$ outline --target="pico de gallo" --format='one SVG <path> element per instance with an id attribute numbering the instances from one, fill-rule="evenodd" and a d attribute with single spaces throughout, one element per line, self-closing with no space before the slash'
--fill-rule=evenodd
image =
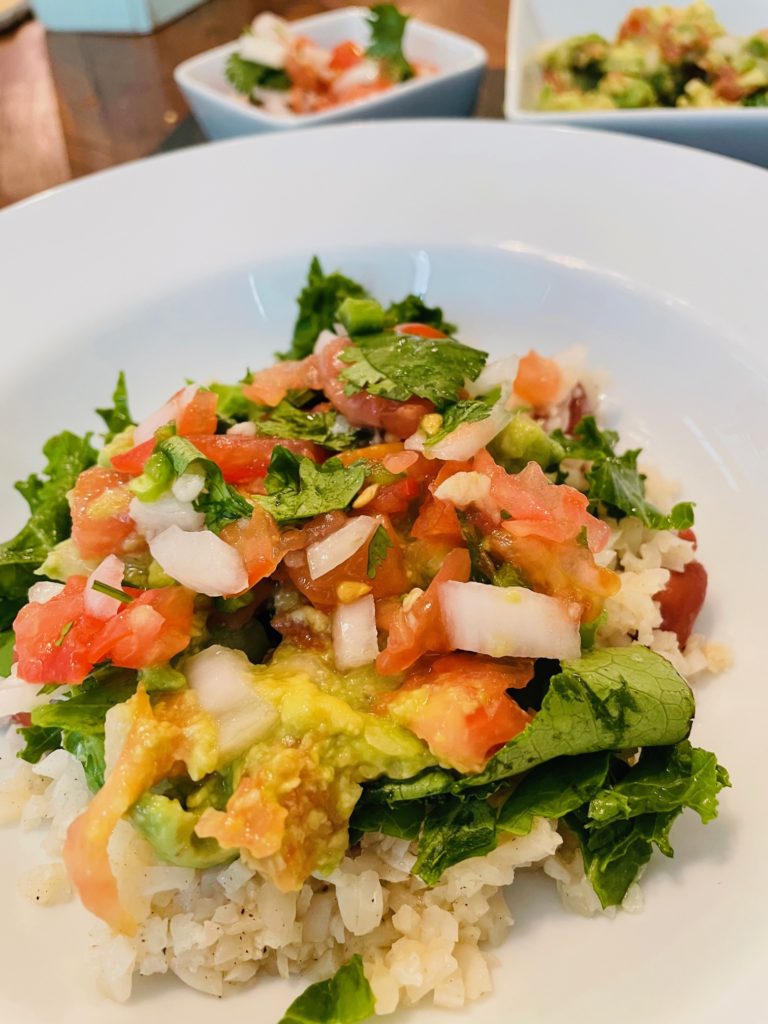
<path id="1" fill-rule="evenodd" d="M 266 12 L 258 15 L 240 37 L 237 48 L 228 59 L 226 73 L 228 80 L 233 87 L 266 113 L 279 116 L 312 114 L 372 97 L 413 78 L 435 74 L 437 69 L 432 65 L 407 59 L 402 48 L 408 17 L 391 4 L 379 4 L 372 7 L 367 18 L 370 30 L 370 37 L 367 47 L 349 38 L 329 49 L 306 36 L 295 33 L 288 22 L 274 14 Z"/>
<path id="2" fill-rule="evenodd" d="M 312 873 L 330 873 L 366 831 L 413 840 L 416 874 L 431 886 L 451 864 L 489 852 L 506 835 L 524 835 L 537 815 L 558 820 L 581 847 L 587 876 L 604 906 L 618 905 L 656 846 L 669 856 L 669 827 L 686 806 L 710 821 L 728 777 L 713 755 L 688 742 L 695 704 L 688 685 L 667 659 L 632 640 L 606 647 L 600 635 L 622 583 L 622 569 L 608 557 L 618 526 L 630 516 L 650 531 L 671 531 L 690 547 L 690 559 L 656 596 L 665 627 L 684 649 L 706 594 L 706 571 L 694 556 L 693 505 L 683 501 L 664 513 L 649 502 L 635 451 L 619 452 L 617 434 L 598 425 L 598 397 L 578 347 L 553 357 L 531 351 L 496 359 L 457 339 L 457 327 L 415 294 L 385 305 L 343 273 L 326 273 L 315 257 L 304 285 L 290 348 L 270 367 L 248 373 L 241 382 L 185 386 L 136 423 L 121 373 L 101 444 L 65 431 L 46 443 L 47 470 L 17 485 L 32 509 L 29 524 L 0 550 L 0 611 L 7 680 L 0 687 L 0 716 L 12 716 L 28 762 L 62 746 L 80 760 L 94 797 L 69 828 L 63 856 L 81 902 L 117 932 L 134 934 L 137 924 L 122 902 L 107 854 L 110 835 L 123 817 L 152 844 L 158 861 L 203 870 L 241 858 L 284 891 L 297 890 Z"/>
<path id="3" fill-rule="evenodd" d="M 698 1 L 686 7 L 638 7 L 631 10 L 620 26 L 614 42 L 594 33 L 571 37 L 547 49 L 540 62 L 543 84 L 538 99 L 538 109 L 556 111 L 631 109 L 654 107 L 700 108 L 723 107 L 768 107 L 768 27 L 741 38 L 727 32 L 708 3 Z"/>

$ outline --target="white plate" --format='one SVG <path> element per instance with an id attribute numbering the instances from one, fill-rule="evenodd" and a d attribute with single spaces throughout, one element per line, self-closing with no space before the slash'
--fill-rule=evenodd
<path id="1" fill-rule="evenodd" d="M 478 43 L 464 36 L 411 18 L 405 29 L 404 48 L 407 58 L 437 67 L 438 74 L 412 79 L 371 97 L 314 114 L 279 116 L 266 113 L 249 102 L 229 85 L 225 73 L 228 57 L 239 48 L 236 40 L 186 60 L 175 69 L 175 79 L 205 133 L 213 139 L 377 118 L 468 116 L 472 112 L 487 60 L 487 53 Z M 306 35 L 322 46 L 329 48 L 350 39 L 365 48 L 370 37 L 369 9 L 352 7 L 326 12 L 290 22 L 291 30 L 298 35 Z"/>
<path id="2" fill-rule="evenodd" d="M 117 368 L 126 368 L 136 410 L 147 410 L 187 377 L 234 376 L 245 366 L 264 364 L 284 341 L 293 316 L 292 302 L 311 252 L 361 278 L 383 297 L 424 290 L 462 325 L 464 337 L 502 352 L 536 343 L 548 352 L 580 339 L 614 376 L 612 415 L 628 442 L 647 443 L 648 454 L 698 501 L 698 533 L 713 588 L 702 626 L 737 652 L 735 669 L 700 687 L 694 740 L 715 750 L 732 772 L 734 789 L 723 794 L 721 818 L 705 828 L 688 815 L 674 828 L 675 861 L 656 858 L 643 883 L 648 906 L 641 915 L 587 921 L 562 911 L 545 877 L 520 878 L 509 893 L 517 925 L 500 951 L 495 994 L 460 1015 L 469 1024 L 562 1024 L 563 1020 L 607 1024 L 721 1024 L 724 1019 L 753 1024 L 766 1020 L 766 791 L 763 762 L 767 708 L 761 615 L 768 569 L 764 539 L 768 426 L 764 240 L 768 235 L 768 176 L 754 168 L 683 149 L 605 134 L 512 128 L 499 124 L 422 122 L 330 129 L 204 147 L 103 174 L 0 214 L 0 243 L 3 373 L 0 379 L 0 478 L 6 484 L 40 465 L 39 445 L 54 429 L 97 427 L 90 410 L 108 397 Z M 73 906 L 48 912 L 23 903 L 13 886 L 37 838 L 7 833 L 0 850 L 0 1019 L 13 1024 L 118 1024 L 133 1019 L 159 1024 L 172 1017 L 196 1024 L 272 1024 L 300 986 L 273 980 L 219 1003 L 162 980 L 141 984 L 129 1008 L 106 1004 L 94 990 L 86 964 L 86 914 Z M 21 501 L 3 499 L 0 530 L 5 535 L 21 519 Z M 456 1017 L 427 1008 L 396 1019 L 445 1024 Z M 388 160 L 387 154 L 433 153 L 430 160 Z"/>
<path id="3" fill-rule="evenodd" d="M 522 123 L 563 124 L 625 132 L 689 145 L 768 166 L 768 108 L 659 109 L 565 112 L 538 112 L 535 108 L 541 81 L 535 60 L 542 47 L 572 36 L 596 32 L 610 39 L 615 38 L 619 26 L 633 5 L 632 0 L 581 0 L 577 3 L 560 0 L 511 0 L 507 43 L 507 71 L 505 91 L 505 115 L 509 120 Z M 749 35 L 768 25 L 768 0 L 715 0 L 712 4 L 721 23 L 727 31 L 739 35 Z"/>

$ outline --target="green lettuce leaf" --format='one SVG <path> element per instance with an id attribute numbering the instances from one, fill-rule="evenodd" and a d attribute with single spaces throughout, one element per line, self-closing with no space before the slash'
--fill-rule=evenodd
<path id="1" fill-rule="evenodd" d="M 441 409 L 456 402 L 466 381 L 476 379 L 486 362 L 487 354 L 450 338 L 442 339 L 427 339 L 388 332 L 359 337 L 343 351 L 341 358 L 348 365 L 341 375 L 350 394 L 363 389 L 375 395 L 402 402 L 416 395 L 430 400 Z"/>
<path id="2" fill-rule="evenodd" d="M 32 725 L 45 728 L 55 728 L 86 735 L 104 735 L 104 726 L 106 715 L 110 708 L 129 699 L 136 692 L 136 673 L 130 670 L 110 669 L 104 683 L 86 688 L 82 685 L 71 691 L 68 698 L 37 707 L 31 713 Z"/>
<path id="3" fill-rule="evenodd" d="M 561 672 L 552 677 L 539 712 L 529 725 L 492 757 L 482 773 L 463 775 L 442 769 L 430 769 L 411 779 L 400 781 L 385 780 L 366 785 L 367 798 L 387 803 L 423 799 L 448 793 L 459 794 L 477 787 L 494 785 L 558 757 L 676 743 L 688 735 L 694 711 L 694 698 L 686 682 L 666 659 L 639 645 L 595 650 L 574 661 L 562 661 Z"/>
<path id="4" fill-rule="evenodd" d="M 7 630 L 0 633 L 0 677 L 7 678 L 10 674 L 13 661 L 13 656 L 15 637 L 13 630 Z"/>
<path id="5" fill-rule="evenodd" d="M 274 438 L 308 440 L 336 451 L 361 447 L 369 435 L 362 431 L 353 429 L 341 419 L 335 410 L 316 411 L 297 408 L 285 399 L 265 418 L 256 421 L 256 428 L 260 435 Z"/>
<path id="6" fill-rule="evenodd" d="M 645 476 L 636 468 L 640 450 L 629 450 L 620 455 L 614 451 L 619 436 L 613 431 L 600 431 L 593 416 L 583 418 L 575 428 L 571 438 L 558 431 L 553 432 L 552 436 L 564 449 L 567 457 L 591 461 L 592 465 L 586 474 L 588 498 L 593 505 L 602 504 L 611 516 L 621 518 L 627 515 L 639 518 L 647 527 L 657 530 L 671 529 L 682 530 L 691 527 L 694 521 L 693 505 L 688 502 L 677 503 L 667 516 L 654 507 L 645 497 Z"/>
<path id="7" fill-rule="evenodd" d="M 531 830 L 534 817 L 558 819 L 580 807 L 599 791 L 604 784 L 608 773 L 609 761 L 607 751 L 575 757 L 562 757 L 554 759 L 539 766 L 526 775 L 500 809 L 497 818 L 497 825 L 500 831 L 517 835 L 525 835 Z"/>
<path id="8" fill-rule="evenodd" d="M 5 629 L 10 625 L 21 606 L 25 604 L 29 587 L 38 580 L 36 572 L 54 546 L 69 536 L 72 524 L 66 495 L 74 485 L 80 473 L 95 463 L 97 454 L 90 443 L 90 434 L 82 438 L 65 431 L 47 440 L 43 450 L 47 462 L 42 476 L 32 475 L 15 485 L 30 506 L 30 515 L 26 524 L 14 538 L 0 545 L 0 629 Z"/>
<path id="9" fill-rule="evenodd" d="M 134 424 L 129 408 L 126 382 L 124 372 L 120 371 L 112 399 L 113 404 L 111 408 L 101 408 L 96 410 L 106 425 L 107 431 L 104 437 L 105 444 L 109 444 L 115 436 Z"/>
<path id="10" fill-rule="evenodd" d="M 20 758 L 30 763 L 38 763 L 44 755 L 54 750 L 60 749 L 62 745 L 62 734 L 60 729 L 30 725 L 19 728 L 18 733 L 24 741 L 24 747 L 17 753 Z"/>
<path id="11" fill-rule="evenodd" d="M 293 359 L 301 359 L 311 354 L 317 339 L 323 329 L 332 329 L 336 319 L 336 311 L 345 298 L 369 298 L 368 292 L 357 282 L 339 273 L 325 274 L 318 258 L 314 256 L 310 264 L 306 283 L 298 298 L 299 313 L 295 323 L 291 345 L 288 351 L 282 354 L 282 358 Z"/>
<path id="12" fill-rule="evenodd" d="M 259 63 L 247 60 L 237 53 L 232 53 L 227 61 L 226 72 L 227 79 L 237 91 L 249 96 L 255 87 L 284 91 L 291 87 L 292 81 L 288 74 L 282 69 L 275 69 Z"/>
<path id="13" fill-rule="evenodd" d="M 315 516 L 328 511 L 346 508 L 362 487 L 365 479 L 365 468 L 360 465 L 344 466 L 337 458 L 331 458 L 320 466 L 307 457 L 299 457 L 279 444 L 273 451 L 268 472 L 265 479 L 266 496 L 257 496 L 255 500 L 279 522 L 286 522 Z"/>
<path id="14" fill-rule="evenodd" d="M 371 32 L 371 42 L 366 51 L 366 56 L 381 61 L 385 74 L 394 82 L 404 81 L 414 76 L 414 70 L 405 57 L 402 49 L 404 32 L 409 17 L 403 14 L 392 4 L 386 3 L 372 6 L 368 19 Z"/>
<path id="15" fill-rule="evenodd" d="M 362 959 L 356 955 L 330 978 L 309 986 L 290 1006 L 278 1024 L 357 1024 L 375 1014 L 375 1002 L 372 990 L 364 974 Z"/>
<path id="16" fill-rule="evenodd" d="M 419 840 L 418 857 L 412 872 L 431 885 L 436 884 L 446 869 L 468 858 L 485 855 L 496 847 L 496 816 L 485 798 L 448 797 L 435 803 L 426 813 Z"/>

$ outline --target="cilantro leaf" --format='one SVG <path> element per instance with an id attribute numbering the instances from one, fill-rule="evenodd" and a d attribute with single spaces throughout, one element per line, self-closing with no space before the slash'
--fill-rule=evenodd
<path id="1" fill-rule="evenodd" d="M 256 421 L 257 432 L 264 436 L 285 439 L 298 439 L 311 441 L 336 451 L 360 447 L 365 443 L 366 433 L 354 429 L 334 410 L 322 411 L 299 409 L 284 399 L 266 418 Z"/>
<path id="2" fill-rule="evenodd" d="M 96 409 L 97 414 L 101 417 L 107 428 L 107 433 L 103 436 L 106 445 L 118 434 L 134 423 L 128 404 L 127 390 L 124 372 L 120 370 L 112 398 L 113 404 L 111 408 Z"/>
<path id="3" fill-rule="evenodd" d="M 368 19 L 371 30 L 371 42 L 366 52 L 367 57 L 379 60 L 387 77 L 394 82 L 402 82 L 414 76 L 414 70 L 403 54 L 402 48 L 404 31 L 409 17 L 404 15 L 391 3 L 373 5 Z"/>
<path id="4" fill-rule="evenodd" d="M 13 662 L 13 656 L 15 640 L 15 635 L 13 630 L 6 630 L 0 633 L 0 677 L 7 678 L 10 674 Z"/>
<path id="5" fill-rule="evenodd" d="M 333 510 L 346 508 L 362 487 L 365 479 L 365 471 L 362 465 L 344 466 L 337 458 L 331 458 L 320 466 L 307 457 L 299 457 L 284 447 L 278 445 L 273 449 L 269 469 L 265 479 L 266 496 L 257 496 L 255 500 L 279 522 L 288 522 L 299 519 L 308 518 Z"/>
<path id="6" fill-rule="evenodd" d="M 10 625 L 20 607 L 25 603 L 29 587 L 39 579 L 35 573 L 55 545 L 70 535 L 71 521 L 67 496 L 82 471 L 94 464 L 97 455 L 90 443 L 90 435 L 80 437 L 65 431 L 47 440 L 43 450 L 47 463 L 42 476 L 33 475 L 15 485 L 30 506 L 30 516 L 26 524 L 14 538 L 0 545 L 0 630 Z"/>
<path id="7" fill-rule="evenodd" d="M 169 488 L 174 479 L 196 467 L 206 474 L 206 487 L 194 503 L 195 509 L 205 515 L 206 526 L 217 534 L 228 523 L 252 516 L 252 506 L 237 489 L 226 483 L 219 467 L 206 457 L 186 438 L 177 435 L 173 435 L 157 444 L 145 467 L 144 473 L 131 483 L 131 489 L 142 501 L 154 501 Z"/>
<path id="8" fill-rule="evenodd" d="M 668 515 L 662 513 L 645 498 L 645 478 L 636 467 L 639 450 L 629 450 L 618 456 L 614 450 L 619 438 L 615 431 L 599 429 L 593 416 L 586 416 L 577 424 L 571 438 L 557 430 L 550 436 L 564 448 L 567 457 L 591 461 L 592 465 L 586 474 L 588 497 L 593 505 L 603 504 L 610 515 L 620 519 L 627 515 L 637 517 L 650 529 L 661 530 L 668 529 L 681 530 L 692 526 L 694 521 L 693 504 L 686 502 L 676 504 Z"/>
<path id="9" fill-rule="evenodd" d="M 387 552 L 393 545 L 393 543 L 384 527 L 379 525 L 371 538 L 368 549 L 367 576 L 371 579 L 375 579 L 376 575 L 377 569 L 387 556 Z"/>
<path id="10" fill-rule="evenodd" d="M 226 74 L 228 81 L 239 92 L 249 96 L 256 87 L 284 91 L 291 88 L 292 80 L 284 70 L 271 68 L 265 65 L 245 59 L 239 53 L 232 53 L 227 61 Z"/>
<path id="11" fill-rule="evenodd" d="M 425 447 L 433 446 L 464 424 L 468 424 L 481 421 L 489 417 L 492 409 L 500 397 L 500 389 L 496 388 L 486 396 L 474 399 L 463 399 L 451 405 L 443 412 L 441 425 L 437 431 L 425 440 Z"/>
<path id="12" fill-rule="evenodd" d="M 317 339 L 322 330 L 331 329 L 336 321 L 336 313 L 339 306 L 345 298 L 368 298 L 369 294 L 364 287 L 357 282 L 337 272 L 326 275 L 323 270 L 318 257 L 314 256 L 310 264 L 306 283 L 298 298 L 299 313 L 294 328 L 291 346 L 281 357 L 289 359 L 301 359 L 311 354 Z"/>
<path id="13" fill-rule="evenodd" d="M 402 301 L 390 304 L 385 313 L 385 322 L 387 326 L 394 327 L 399 324 L 412 323 L 424 324 L 451 336 L 455 335 L 458 329 L 456 325 L 444 319 L 443 310 L 439 307 L 430 307 L 417 295 L 409 294 Z"/>
<path id="14" fill-rule="evenodd" d="M 309 986 L 290 1006 L 278 1024 L 356 1024 L 375 1014 L 375 1002 L 373 992 L 365 976 L 361 956 L 355 955 L 330 978 Z"/>
<path id="15" fill-rule="evenodd" d="M 346 391 L 351 394 L 361 390 L 398 401 L 405 401 L 414 396 L 429 399 L 442 409 L 456 401 L 467 380 L 476 380 L 486 362 L 487 353 L 467 346 L 453 339 L 426 339 L 389 332 L 357 337 L 341 354 L 341 359 L 349 365 L 340 376 L 346 383 Z"/>
<path id="16" fill-rule="evenodd" d="M 114 669 L 106 681 L 99 685 L 84 689 L 80 686 L 64 700 L 56 700 L 36 708 L 31 713 L 32 725 L 45 728 L 56 728 L 87 735 L 96 735 L 103 736 L 106 713 L 114 705 L 126 701 L 135 693 L 137 682 L 136 672 Z"/>

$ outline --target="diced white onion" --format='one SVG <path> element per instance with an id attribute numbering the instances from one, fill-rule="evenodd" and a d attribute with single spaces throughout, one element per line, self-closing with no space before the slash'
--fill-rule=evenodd
<path id="1" fill-rule="evenodd" d="M 513 355 L 487 364 L 476 380 L 466 384 L 466 389 L 471 398 L 485 394 L 499 386 L 503 387 L 506 385 L 510 390 L 517 375 L 519 364 L 519 356 Z"/>
<path id="2" fill-rule="evenodd" d="M 351 557 L 366 543 L 378 526 L 378 519 L 362 515 L 351 519 L 343 526 L 323 539 L 312 544 L 305 550 L 310 577 L 314 580 L 326 574 Z"/>
<path id="3" fill-rule="evenodd" d="M 142 502 L 135 498 L 130 503 L 129 514 L 134 521 L 138 531 L 149 541 L 170 527 L 175 526 L 184 531 L 190 532 L 202 530 L 206 518 L 203 514 L 196 511 L 190 501 L 181 501 L 170 492 L 153 502 Z"/>
<path id="4" fill-rule="evenodd" d="M 257 433 L 256 424 L 250 420 L 236 423 L 227 430 L 228 435 L 255 437 Z"/>
<path id="5" fill-rule="evenodd" d="M 188 472 L 178 477 L 174 482 L 171 489 L 172 494 L 180 503 L 184 504 L 192 502 L 200 495 L 205 485 L 205 477 L 202 473 Z"/>
<path id="6" fill-rule="evenodd" d="M 328 344 L 336 340 L 339 336 L 333 331 L 327 329 L 323 329 L 318 336 L 314 346 L 314 353 L 317 354 L 323 350 Z"/>
<path id="7" fill-rule="evenodd" d="M 133 441 L 135 445 L 141 444 L 153 437 L 155 431 L 169 422 L 176 419 L 180 413 L 193 398 L 199 389 L 197 385 L 189 385 L 176 394 L 157 410 L 144 419 L 134 430 Z"/>
<path id="8" fill-rule="evenodd" d="M 44 604 L 60 594 L 64 588 L 64 584 L 59 582 L 45 581 L 41 581 L 32 585 L 28 591 L 28 601 L 31 603 Z"/>
<path id="9" fill-rule="evenodd" d="M 87 614 L 99 619 L 106 620 L 114 616 L 120 609 L 121 603 L 118 599 L 102 593 L 93 589 L 93 583 L 99 582 L 118 590 L 122 588 L 125 567 L 123 562 L 115 555 L 110 555 L 92 572 L 87 582 L 84 594 L 84 607 Z"/>
<path id="10" fill-rule="evenodd" d="M 422 452 L 427 459 L 455 460 L 460 461 L 469 459 L 490 443 L 493 439 L 511 420 L 514 413 L 506 408 L 510 392 L 508 388 L 503 388 L 501 396 L 485 419 L 476 422 L 464 423 L 433 445 L 428 445 L 426 436 L 420 430 L 406 440 L 404 445 L 407 450 Z"/>
<path id="11" fill-rule="evenodd" d="M 338 670 L 343 671 L 371 664 L 379 654 L 374 599 L 370 593 L 348 604 L 340 604 L 333 613 L 332 633 L 335 662 Z"/>
<path id="12" fill-rule="evenodd" d="M 481 583 L 449 581 L 441 585 L 439 594 L 442 614 L 447 634 L 454 648 L 497 657 L 521 657 L 561 659 L 576 658 L 580 656 L 579 609 L 577 605 L 519 587 L 503 588 Z"/>
<path id="13" fill-rule="evenodd" d="M 270 38 L 288 42 L 291 38 L 291 31 L 290 26 L 287 20 L 271 12 L 262 12 L 254 18 L 251 24 L 251 30 L 253 34 L 265 38 Z"/>
<path id="14" fill-rule="evenodd" d="M 241 57 L 245 60 L 260 64 L 273 69 L 282 69 L 285 65 L 287 50 L 285 43 L 275 38 L 245 32 L 240 38 L 239 47 Z"/>
<path id="15" fill-rule="evenodd" d="M 12 669 L 9 677 L 0 680 L 0 720 L 16 714 L 27 713 L 39 706 L 49 703 L 53 694 L 39 694 L 40 685 L 29 683 L 15 675 L 15 669 Z"/>
<path id="16" fill-rule="evenodd" d="M 347 90 L 357 86 L 374 84 L 379 79 L 380 73 L 380 68 L 377 62 L 370 60 L 362 60 L 337 76 L 331 85 L 331 91 L 337 96 L 342 94 Z"/>
<path id="17" fill-rule="evenodd" d="M 202 708 L 216 721 L 219 733 L 219 761 L 231 760 L 267 733 L 279 719 L 278 711 L 258 693 L 253 682 L 252 667 L 244 653 L 215 645 L 184 661 L 183 671 Z"/>
<path id="18" fill-rule="evenodd" d="M 561 379 L 559 388 L 552 404 L 557 404 L 564 400 L 583 376 L 587 358 L 587 348 L 583 345 L 574 345 L 553 357 L 561 372 Z"/>
<path id="19" fill-rule="evenodd" d="M 150 552 L 166 573 L 183 585 L 195 591 L 212 597 L 237 594 L 248 588 L 248 576 L 242 558 L 236 550 L 211 531 L 186 532 L 174 524 L 149 542 Z"/>
<path id="20" fill-rule="evenodd" d="M 450 503 L 459 508 L 464 508 L 472 504 L 482 507 L 485 502 L 489 500 L 491 487 L 490 478 L 483 474 L 473 471 L 455 473 L 443 482 L 434 492 L 436 498 Z"/>

